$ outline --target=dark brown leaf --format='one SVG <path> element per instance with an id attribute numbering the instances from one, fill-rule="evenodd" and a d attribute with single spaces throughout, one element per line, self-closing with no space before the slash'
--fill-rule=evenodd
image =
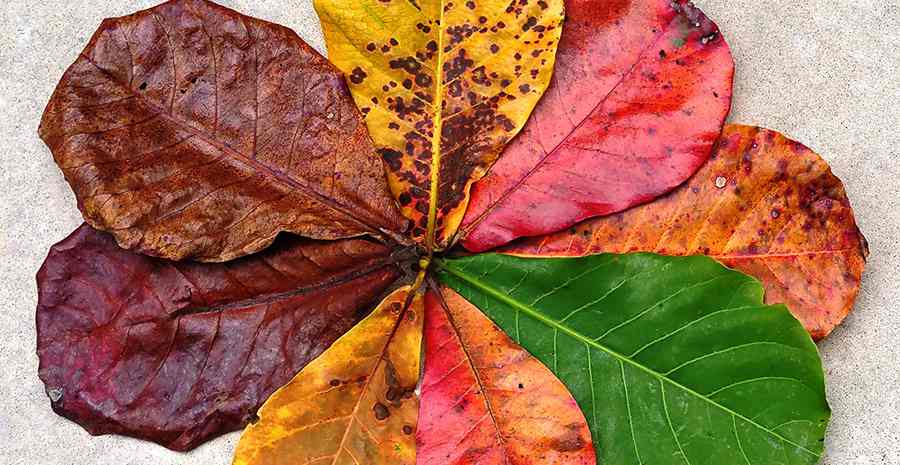
<path id="1" fill-rule="evenodd" d="M 389 192 L 382 165 L 340 73 L 291 30 L 237 13 L 204 0 L 175 0 L 133 15 L 104 21 L 76 62 L 65 73 L 45 112 L 39 131 L 75 192 L 84 217 L 93 227 L 112 232 L 122 247 L 170 259 L 194 258 L 203 261 L 225 261 L 258 251 L 269 245 L 281 230 L 319 239 L 337 239 L 369 234 L 399 237 L 406 226 Z"/>
<path id="2" fill-rule="evenodd" d="M 92 434 L 118 433 L 151 440 L 175 450 L 188 450 L 213 436 L 243 427 L 263 402 L 361 318 L 399 275 L 387 248 L 374 242 L 352 239 L 327 243 L 286 236 L 265 252 L 227 264 L 177 263 L 145 256 L 118 248 L 111 236 L 84 225 L 52 249 L 38 276 L 39 300 L 37 312 L 39 371 L 56 412 L 79 423 Z"/>

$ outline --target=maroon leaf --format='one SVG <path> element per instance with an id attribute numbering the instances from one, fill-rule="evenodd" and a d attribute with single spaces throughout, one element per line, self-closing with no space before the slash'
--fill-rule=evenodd
<path id="1" fill-rule="evenodd" d="M 92 434 L 118 433 L 151 440 L 175 450 L 187 450 L 218 434 L 241 428 L 266 399 L 347 330 L 369 309 L 400 274 L 387 248 L 366 240 L 321 242 L 287 236 L 263 253 L 226 264 L 176 263 L 119 249 L 112 237 L 84 225 L 52 249 L 38 274 L 39 300 L 37 312 L 39 371 L 56 412 L 79 423 Z"/>
<path id="2" fill-rule="evenodd" d="M 613 213 L 650 200 L 680 185 L 706 161 L 730 107 L 734 64 L 728 47 L 715 24 L 687 0 L 568 0 L 566 5 L 567 15 L 552 83 L 526 126 L 486 176 L 474 185 L 469 207 L 460 230 L 463 245 L 471 251 L 485 251 L 520 237 L 556 232 L 590 217 Z"/>
<path id="3" fill-rule="evenodd" d="M 121 246 L 163 258 L 225 261 L 258 251 L 269 245 L 281 230 L 317 239 L 339 239 L 367 234 L 392 236 L 401 242 L 406 223 L 390 194 L 383 167 L 340 73 L 289 29 L 246 16 L 203 0 L 174 0 L 127 17 L 105 20 L 79 57 L 63 76 L 43 116 L 40 132 L 73 189 L 85 219 L 96 228 L 112 232 Z"/>

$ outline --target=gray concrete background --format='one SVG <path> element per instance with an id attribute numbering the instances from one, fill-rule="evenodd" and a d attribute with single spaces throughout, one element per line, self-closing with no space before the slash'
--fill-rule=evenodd
<path id="1" fill-rule="evenodd" d="M 821 347 L 829 378 L 828 395 L 834 412 L 823 465 L 900 465 L 900 361 L 895 344 L 900 338 L 898 274 L 900 270 L 900 62 L 900 4 L 895 0 L 699 0 L 695 2 L 717 21 L 733 49 L 738 70 L 732 121 L 775 128 L 819 151 L 845 182 L 859 222 L 871 245 L 871 256 L 854 314 Z M 0 441 L 0 465 L 169 465 L 226 465 L 238 436 L 232 433 L 189 454 L 173 453 L 153 444 L 119 437 L 90 438 L 80 427 L 53 414 L 36 374 L 34 311 L 36 299 L 34 276 L 50 245 L 62 239 L 81 222 L 72 194 L 36 133 L 40 115 L 59 77 L 82 49 L 103 17 L 123 15 L 158 3 L 150 0 L 5 0 L 0 7 L 0 138 L 5 146 L 0 159 Z M 252 15 L 289 26 L 318 49 L 324 50 L 321 32 L 309 0 L 223 0 L 226 5 Z"/>

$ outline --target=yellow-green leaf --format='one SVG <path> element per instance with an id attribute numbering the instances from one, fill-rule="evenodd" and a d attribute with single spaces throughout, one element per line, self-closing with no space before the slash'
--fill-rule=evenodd
<path id="1" fill-rule="evenodd" d="M 431 251 L 445 248 L 451 243 L 466 208 L 471 184 L 482 177 L 494 162 L 507 142 L 520 130 L 549 83 L 562 27 L 564 5 L 562 0 L 314 0 L 321 20 L 331 61 L 347 75 L 355 101 L 365 115 L 369 130 L 388 166 L 390 185 L 406 216 L 415 222 L 413 235 Z"/>
<path id="2" fill-rule="evenodd" d="M 418 405 L 415 389 L 419 377 L 423 314 L 422 295 L 417 295 L 407 303 L 410 287 L 403 287 L 385 298 L 375 311 L 302 371 L 289 383 L 272 395 L 259 411 L 259 420 L 245 429 L 237 448 L 233 465 L 357 464 L 376 465 L 413 465 L 415 461 L 415 433 Z"/>

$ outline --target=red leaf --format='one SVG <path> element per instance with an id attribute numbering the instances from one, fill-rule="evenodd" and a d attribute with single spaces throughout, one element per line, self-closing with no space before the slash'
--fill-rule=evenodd
<path id="1" fill-rule="evenodd" d="M 726 265 L 758 278 L 765 286 L 767 304 L 785 303 L 816 340 L 824 338 L 849 314 L 859 290 L 868 250 L 866 243 L 856 224 L 849 200 L 840 180 L 834 176 L 826 162 L 808 148 L 773 131 L 747 126 L 731 125 L 726 127 L 713 157 L 685 184 L 665 197 L 619 214 L 587 221 L 568 231 L 522 241 L 506 248 L 506 252 L 518 255 L 559 256 L 578 256 L 604 252 L 621 253 L 644 251 L 672 255 L 709 255 Z"/>
<path id="2" fill-rule="evenodd" d="M 591 435 L 582 412 L 566 388 L 544 365 L 515 343 L 475 307 L 449 288 L 443 287 L 426 293 L 425 350 L 425 370 L 421 388 L 419 421 L 417 435 L 417 465 L 494 465 L 519 464 L 594 465 L 595 455 Z"/>
<path id="3" fill-rule="evenodd" d="M 73 420 L 93 434 L 118 433 L 151 440 L 175 450 L 188 450 L 216 435 L 241 428 L 266 399 L 356 322 L 399 275 L 385 247 L 362 239 L 322 243 L 288 236 L 263 253 L 226 264 L 177 263 L 148 257 L 120 249 L 110 236 L 83 225 L 65 240 L 54 246 L 38 274 L 39 300 L 37 312 L 39 371 L 56 412 Z"/>
<path id="4" fill-rule="evenodd" d="M 203 0 L 175 0 L 130 16 L 104 21 L 83 52 L 63 76 L 43 116 L 40 132 L 73 189 L 86 221 L 97 228 L 112 232 L 122 247 L 170 259 L 192 258 L 204 261 L 225 261 L 258 251 L 269 245 L 282 230 L 317 239 L 338 239 L 368 234 L 392 236 L 401 241 L 406 222 L 390 196 L 383 167 L 341 74 L 291 30 L 238 13 Z"/>
<path id="5" fill-rule="evenodd" d="M 685 0 L 656 0 L 637 2 L 626 0 L 574 0 L 567 2 L 567 17 L 552 83 L 521 135 L 511 144 L 487 176 L 474 185 L 470 206 L 461 229 L 462 244 L 471 251 L 485 251 L 523 236 L 534 236 L 558 231 L 587 218 L 612 213 L 652 199 L 672 189 L 689 177 L 708 157 L 730 107 L 733 71 L 731 53 L 715 24 Z"/>

